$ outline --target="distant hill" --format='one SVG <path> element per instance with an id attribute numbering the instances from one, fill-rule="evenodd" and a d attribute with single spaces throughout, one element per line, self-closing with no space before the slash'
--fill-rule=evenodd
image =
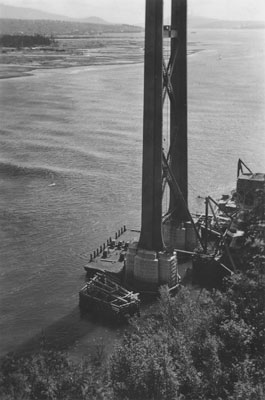
<path id="1" fill-rule="evenodd" d="M 17 34 L 32 35 L 36 34 L 57 36 L 60 35 L 70 35 L 74 36 L 85 35 L 98 35 L 106 33 L 114 33 L 137 32 L 141 32 L 144 30 L 140 27 L 128 25 L 100 24 L 85 22 L 83 22 L 44 20 L 35 19 L 37 20 L 13 19 L 0 19 L 0 34 L 10 34 L 8 35 Z"/>
<path id="2" fill-rule="evenodd" d="M 233 21 L 214 19 L 210 18 L 200 17 L 188 16 L 188 28 L 191 29 L 264 29 L 265 27 L 265 21 L 239 21 L 233 20 Z"/>
<path id="3" fill-rule="evenodd" d="M 0 17 L 3 19 L 27 19 L 42 20 L 46 19 L 51 20 L 71 20 L 71 18 L 64 16 L 46 12 L 41 11 L 36 9 L 21 7 L 9 6 L 4 4 L 0 4 Z"/>
<path id="4" fill-rule="evenodd" d="M 83 19 L 78 19 L 79 22 L 85 22 L 97 24 L 110 24 L 110 23 L 101 18 L 94 16 L 90 16 L 92 17 L 88 17 Z M 76 18 L 75 20 L 77 20 Z"/>
<path id="5" fill-rule="evenodd" d="M 8 19 L 31 20 L 38 20 L 65 21 L 82 22 L 98 24 L 110 24 L 101 18 L 94 16 L 79 19 L 75 18 L 72 18 L 62 15 L 46 12 L 39 10 L 30 8 L 22 7 L 9 6 L 4 4 L 0 4 L 0 19 Z"/>
<path id="6" fill-rule="evenodd" d="M 86 34 L 92 31 L 97 32 L 131 32 L 143 29 L 143 25 L 134 26 L 128 25 L 120 25 L 112 24 L 96 16 L 92 16 L 80 19 L 76 19 L 35 9 L 30 8 L 9 6 L 4 4 L 0 4 L 0 34 L 6 33 L 8 34 L 17 33 L 32 34 L 36 33 L 43 34 Z M 265 21 L 227 21 L 209 18 L 201 17 L 188 16 L 188 30 L 205 29 L 265 29 Z M 165 24 L 169 24 L 169 20 L 165 20 Z"/>
<path id="7" fill-rule="evenodd" d="M 245 21 L 231 20 L 233 21 L 225 20 L 221 20 L 212 18 L 188 15 L 188 30 L 201 29 L 265 29 L 265 21 L 259 20 L 261 21 Z M 170 25 L 170 18 L 165 18 L 165 25 Z M 144 28 L 144 23 L 135 24 Z"/>

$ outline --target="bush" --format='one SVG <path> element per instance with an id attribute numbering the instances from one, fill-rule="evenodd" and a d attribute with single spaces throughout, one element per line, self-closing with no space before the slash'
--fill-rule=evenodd
<path id="1" fill-rule="evenodd" d="M 173 299 L 165 288 L 161 292 L 160 308 L 150 317 L 135 323 L 133 331 L 125 337 L 122 345 L 117 348 L 111 360 L 110 376 L 114 392 L 115 399 L 145 400 L 152 399 L 185 399 L 189 400 L 210 399 L 262 399 L 264 392 L 265 365 L 264 360 L 264 323 L 265 319 L 264 304 L 264 278 L 252 271 L 250 275 L 236 275 L 227 282 L 227 291 L 223 293 L 217 292 L 211 293 L 204 291 L 198 299 L 192 300 L 192 294 L 184 287 Z"/>
<path id="2" fill-rule="evenodd" d="M 99 371 L 94 368 L 86 361 L 76 364 L 69 360 L 66 354 L 50 350 L 43 350 L 38 354 L 19 357 L 12 355 L 7 356 L 2 362 L 0 370 L 0 398 L 4 400 L 19 400 L 23 399 L 40 400 L 65 400 L 104 399 L 104 392 L 101 388 L 104 386 L 99 378 Z M 107 384 L 105 394 L 108 391 Z M 104 371 L 101 376 L 104 377 Z"/>

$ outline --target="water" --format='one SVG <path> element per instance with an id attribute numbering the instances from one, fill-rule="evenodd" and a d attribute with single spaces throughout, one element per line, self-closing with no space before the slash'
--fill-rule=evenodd
<path id="1" fill-rule="evenodd" d="M 100 337 L 110 346 L 117 335 L 115 328 L 80 319 L 78 308 L 78 292 L 85 279 L 83 267 L 91 250 L 98 246 L 124 224 L 133 228 L 140 227 L 143 78 L 143 64 L 135 64 L 36 71 L 33 76 L 1 80 L 0 181 L 1 185 L 0 206 L 0 239 L 1 243 L 0 264 L 1 285 L 0 302 L 1 313 L 0 322 L 0 354 L 26 346 L 32 346 L 37 335 L 42 330 L 51 337 L 83 354 L 94 340 Z M 254 171 L 265 172 L 264 136 L 265 75 L 264 33 L 260 31 L 222 31 L 199 31 L 189 38 L 202 51 L 189 56 L 189 199 L 191 210 L 196 211 L 202 209 L 202 201 L 196 196 L 217 196 L 235 187 L 237 158 L 241 157 Z"/>

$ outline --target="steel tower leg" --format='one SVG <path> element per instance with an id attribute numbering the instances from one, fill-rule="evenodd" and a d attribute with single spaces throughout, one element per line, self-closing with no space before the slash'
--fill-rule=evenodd
<path id="1" fill-rule="evenodd" d="M 145 45 L 144 91 L 144 109 L 143 132 L 143 155 L 142 178 L 142 218 L 141 233 L 139 243 L 139 247 L 143 249 L 159 251 L 163 249 L 161 229 L 162 211 L 162 110 L 163 106 L 162 101 L 163 79 L 162 71 L 163 47 L 163 0 L 146 0 L 146 22 Z"/>
<path id="2" fill-rule="evenodd" d="M 177 38 L 171 38 L 171 54 L 176 56 L 174 64 L 171 73 L 171 83 L 174 95 L 174 102 L 171 102 L 170 113 L 170 143 L 171 148 L 170 161 L 170 167 L 178 184 L 186 204 L 188 204 L 188 174 L 187 167 L 188 163 L 187 138 L 187 0 L 172 0 L 171 21 L 171 29 L 177 32 Z M 189 219 L 186 208 L 181 199 L 178 200 L 171 191 L 170 198 L 170 204 L 169 208 L 174 211 L 171 218 L 176 223 L 182 222 Z"/>

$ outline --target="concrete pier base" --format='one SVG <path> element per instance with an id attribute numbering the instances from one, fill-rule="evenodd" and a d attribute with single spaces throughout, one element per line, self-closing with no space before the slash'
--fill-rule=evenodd
<path id="1" fill-rule="evenodd" d="M 169 288 L 175 286 L 178 282 L 178 277 L 177 258 L 176 253 L 170 253 L 163 251 L 159 252 L 142 249 L 137 247 L 138 243 L 134 242 L 129 245 L 125 261 L 125 283 L 140 292 L 158 292 L 159 286 L 168 284 Z"/>
<path id="2" fill-rule="evenodd" d="M 198 245 L 198 239 L 195 231 L 193 226 L 191 222 L 185 222 L 185 231 L 186 229 L 185 238 L 186 243 L 185 245 L 185 249 L 188 251 L 194 251 L 195 249 Z"/>
<path id="3" fill-rule="evenodd" d="M 125 282 L 130 285 L 132 285 L 134 280 L 134 263 L 135 257 L 137 253 L 138 242 L 131 242 L 128 247 L 125 260 Z"/>
<path id="4" fill-rule="evenodd" d="M 134 260 L 134 277 L 135 281 L 143 282 L 144 284 L 159 285 L 159 263 L 156 251 L 151 251 L 142 249 L 138 249 L 137 253 Z"/>
<path id="5" fill-rule="evenodd" d="M 180 225 L 178 225 L 175 223 L 171 221 L 166 221 L 162 226 L 163 237 L 165 246 L 168 251 L 172 251 L 175 249 L 181 250 L 185 250 L 186 242 L 185 237 L 186 239 L 186 230 L 184 226 L 184 224 Z"/>
<path id="6" fill-rule="evenodd" d="M 193 251 L 197 246 L 197 238 L 196 233 L 191 223 L 192 222 L 186 222 L 178 225 L 174 222 L 169 220 L 162 225 L 162 229 L 165 246 L 168 251 L 181 250 Z"/>
<path id="7" fill-rule="evenodd" d="M 177 257 L 176 252 L 173 252 L 172 254 L 164 252 L 159 252 L 158 256 L 159 264 L 159 284 L 162 285 L 166 284 L 170 287 L 171 287 L 175 286 L 178 282 L 178 268 Z"/>

